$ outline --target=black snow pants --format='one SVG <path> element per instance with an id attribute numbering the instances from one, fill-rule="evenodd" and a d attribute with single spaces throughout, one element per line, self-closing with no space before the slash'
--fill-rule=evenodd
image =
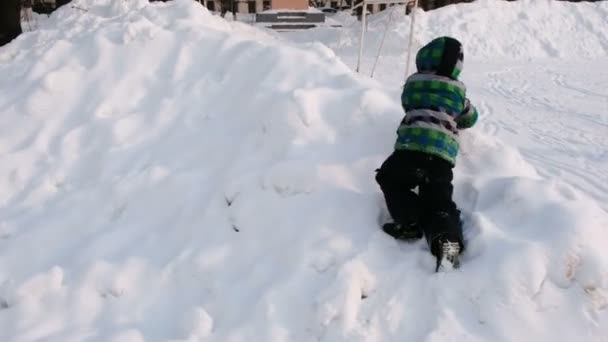
<path id="1" fill-rule="evenodd" d="M 453 165 L 442 158 L 421 152 L 404 150 L 396 150 L 385 160 L 380 169 L 377 170 L 376 179 L 384 195 L 389 212 L 395 222 L 406 225 L 417 224 L 424 234 L 432 252 L 433 241 L 440 238 L 455 242 L 459 242 L 463 251 L 464 245 L 460 212 L 452 199 L 453 191 Z M 419 192 L 414 192 L 417 187 Z"/>

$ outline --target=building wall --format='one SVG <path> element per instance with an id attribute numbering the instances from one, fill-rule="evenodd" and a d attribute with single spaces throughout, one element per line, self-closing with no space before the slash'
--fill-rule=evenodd
<path id="1" fill-rule="evenodd" d="M 264 7 L 263 1 L 256 1 L 256 13 L 259 12 L 261 12 L 265 10 Z"/>
<path id="2" fill-rule="evenodd" d="M 235 6 L 237 9 L 237 13 L 257 13 L 272 9 L 274 10 L 281 9 L 289 9 L 304 10 L 309 8 L 308 0 L 236 0 Z M 357 0 L 328 0 L 322 3 L 323 7 L 347 6 L 351 5 L 351 1 L 358 2 Z M 219 12 L 221 8 L 221 0 L 200 0 L 201 3 L 209 9 Z M 379 4 L 368 4 L 368 11 L 372 13 L 376 13 L 382 10 L 387 9 L 392 5 L 383 6 Z M 213 5 L 209 4 L 213 2 Z"/>
<path id="3" fill-rule="evenodd" d="M 250 9 L 252 5 L 253 13 L 256 13 L 271 9 L 271 0 L 236 0 L 235 6 L 237 9 L 237 13 L 251 13 Z M 199 0 L 207 9 L 219 12 L 221 8 L 221 0 Z M 252 3 L 250 6 L 250 2 Z"/>
<path id="4" fill-rule="evenodd" d="M 308 9 L 308 0 L 273 0 L 272 3 L 272 8 L 273 10 L 280 9 L 288 9 L 303 10 Z"/>
<path id="5" fill-rule="evenodd" d="M 308 0 L 236 0 L 237 3 L 238 13 L 257 13 L 272 9 L 274 10 L 279 9 L 296 9 L 301 10 L 308 9 L 309 5 Z M 325 0 L 315 2 L 320 5 L 319 8 L 335 8 L 339 7 L 346 8 L 360 2 L 360 0 Z M 389 8 L 395 4 L 368 4 L 368 11 L 371 13 L 376 13 Z M 219 11 L 220 7 L 220 0 L 208 0 L 204 3 L 215 1 L 215 11 Z M 249 1 L 255 2 L 255 11 L 251 11 L 250 8 Z"/>

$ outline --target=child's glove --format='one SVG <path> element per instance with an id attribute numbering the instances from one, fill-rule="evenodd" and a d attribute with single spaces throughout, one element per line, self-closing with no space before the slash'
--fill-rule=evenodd
<path id="1" fill-rule="evenodd" d="M 478 113 L 475 107 L 470 103 L 469 99 L 465 99 L 465 104 L 463 112 L 455 119 L 457 124 L 457 129 L 464 129 L 472 127 L 476 122 L 478 117 Z"/>

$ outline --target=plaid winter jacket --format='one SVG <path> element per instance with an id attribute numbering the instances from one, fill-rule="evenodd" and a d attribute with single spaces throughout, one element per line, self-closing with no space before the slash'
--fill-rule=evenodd
<path id="1" fill-rule="evenodd" d="M 457 40 L 447 37 L 442 37 L 434 40 L 419 51 L 416 57 L 417 72 L 409 77 L 404 86 L 401 98 L 403 107 L 406 114 L 399 127 L 397 133 L 398 137 L 395 146 L 396 150 L 411 150 L 423 152 L 438 156 L 448 161 L 454 166 L 459 149 L 458 138 L 458 131 L 473 126 L 478 118 L 478 112 L 466 97 L 466 87 L 458 79 L 462 66 L 463 57 L 461 44 Z"/>

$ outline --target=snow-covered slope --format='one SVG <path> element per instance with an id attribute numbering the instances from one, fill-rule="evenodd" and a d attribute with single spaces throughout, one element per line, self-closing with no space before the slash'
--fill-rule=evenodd
<path id="1" fill-rule="evenodd" d="M 545 177 L 555 177 L 567 182 L 596 199 L 604 210 L 608 211 L 608 134 L 608 81 L 608 2 L 578 3 L 559 1 L 525 1 L 509 2 L 493 0 L 483 0 L 472 3 L 453 5 L 429 12 L 418 12 L 412 49 L 413 54 L 424 44 L 434 37 L 446 34 L 458 38 L 463 43 L 465 51 L 465 65 L 462 77 L 474 102 L 482 107 L 482 120 L 477 128 L 516 147 L 533 166 Z M 385 31 L 384 46 L 376 66 L 374 78 L 397 89 L 403 83 L 410 24 L 409 18 L 403 15 L 404 7 L 395 7 L 370 17 L 361 64 L 361 73 L 370 76 Z M 355 70 L 359 49 L 360 23 L 354 18 L 341 13 L 334 18 L 343 21 L 345 29 L 314 29 L 307 33 L 295 32 L 283 35 L 289 40 L 299 42 L 322 42 L 333 49 L 340 59 Z M 415 67 L 412 59 L 411 71 Z"/>
<path id="2" fill-rule="evenodd" d="M 495 0 L 478 0 L 472 3 L 452 5 L 428 12 L 418 11 L 415 26 L 414 46 L 415 50 L 433 38 L 442 35 L 448 35 L 467 43 L 465 58 L 480 59 L 513 59 L 526 60 L 549 57 L 570 58 L 605 58 L 608 54 L 608 1 L 574 3 L 564 1 L 542 0 L 525 0 L 512 2 Z M 370 17 L 366 34 L 366 55 L 375 56 L 390 17 L 385 43 L 382 49 L 382 56 L 402 56 L 406 54 L 410 27 L 410 17 L 404 15 L 404 6 L 395 6 Z M 341 13 L 336 19 L 344 21 L 344 29 L 320 28 L 306 31 L 294 32 L 289 34 L 291 40 L 306 42 L 317 39 L 342 55 L 356 55 L 359 51 L 359 42 L 361 34 L 361 23 L 354 17 Z"/>
<path id="3" fill-rule="evenodd" d="M 463 134 L 463 151 L 456 172 L 456 200 L 464 210 L 468 246 L 460 272 L 433 274 L 433 260 L 423 243 L 399 244 L 379 231 L 377 222 L 385 214 L 373 171 L 392 149 L 395 127 L 402 117 L 398 88 L 357 76 L 322 44 L 295 45 L 239 23 L 230 24 L 211 16 L 197 4 L 186 0 L 149 5 L 146 1 L 80 0 L 59 11 L 37 31 L 25 34 L 0 51 L 0 341 L 154 341 L 177 340 L 226 341 L 523 341 L 600 341 L 608 335 L 608 230 L 608 216 L 590 196 L 560 181 L 544 178 L 515 150 L 481 128 Z"/>

